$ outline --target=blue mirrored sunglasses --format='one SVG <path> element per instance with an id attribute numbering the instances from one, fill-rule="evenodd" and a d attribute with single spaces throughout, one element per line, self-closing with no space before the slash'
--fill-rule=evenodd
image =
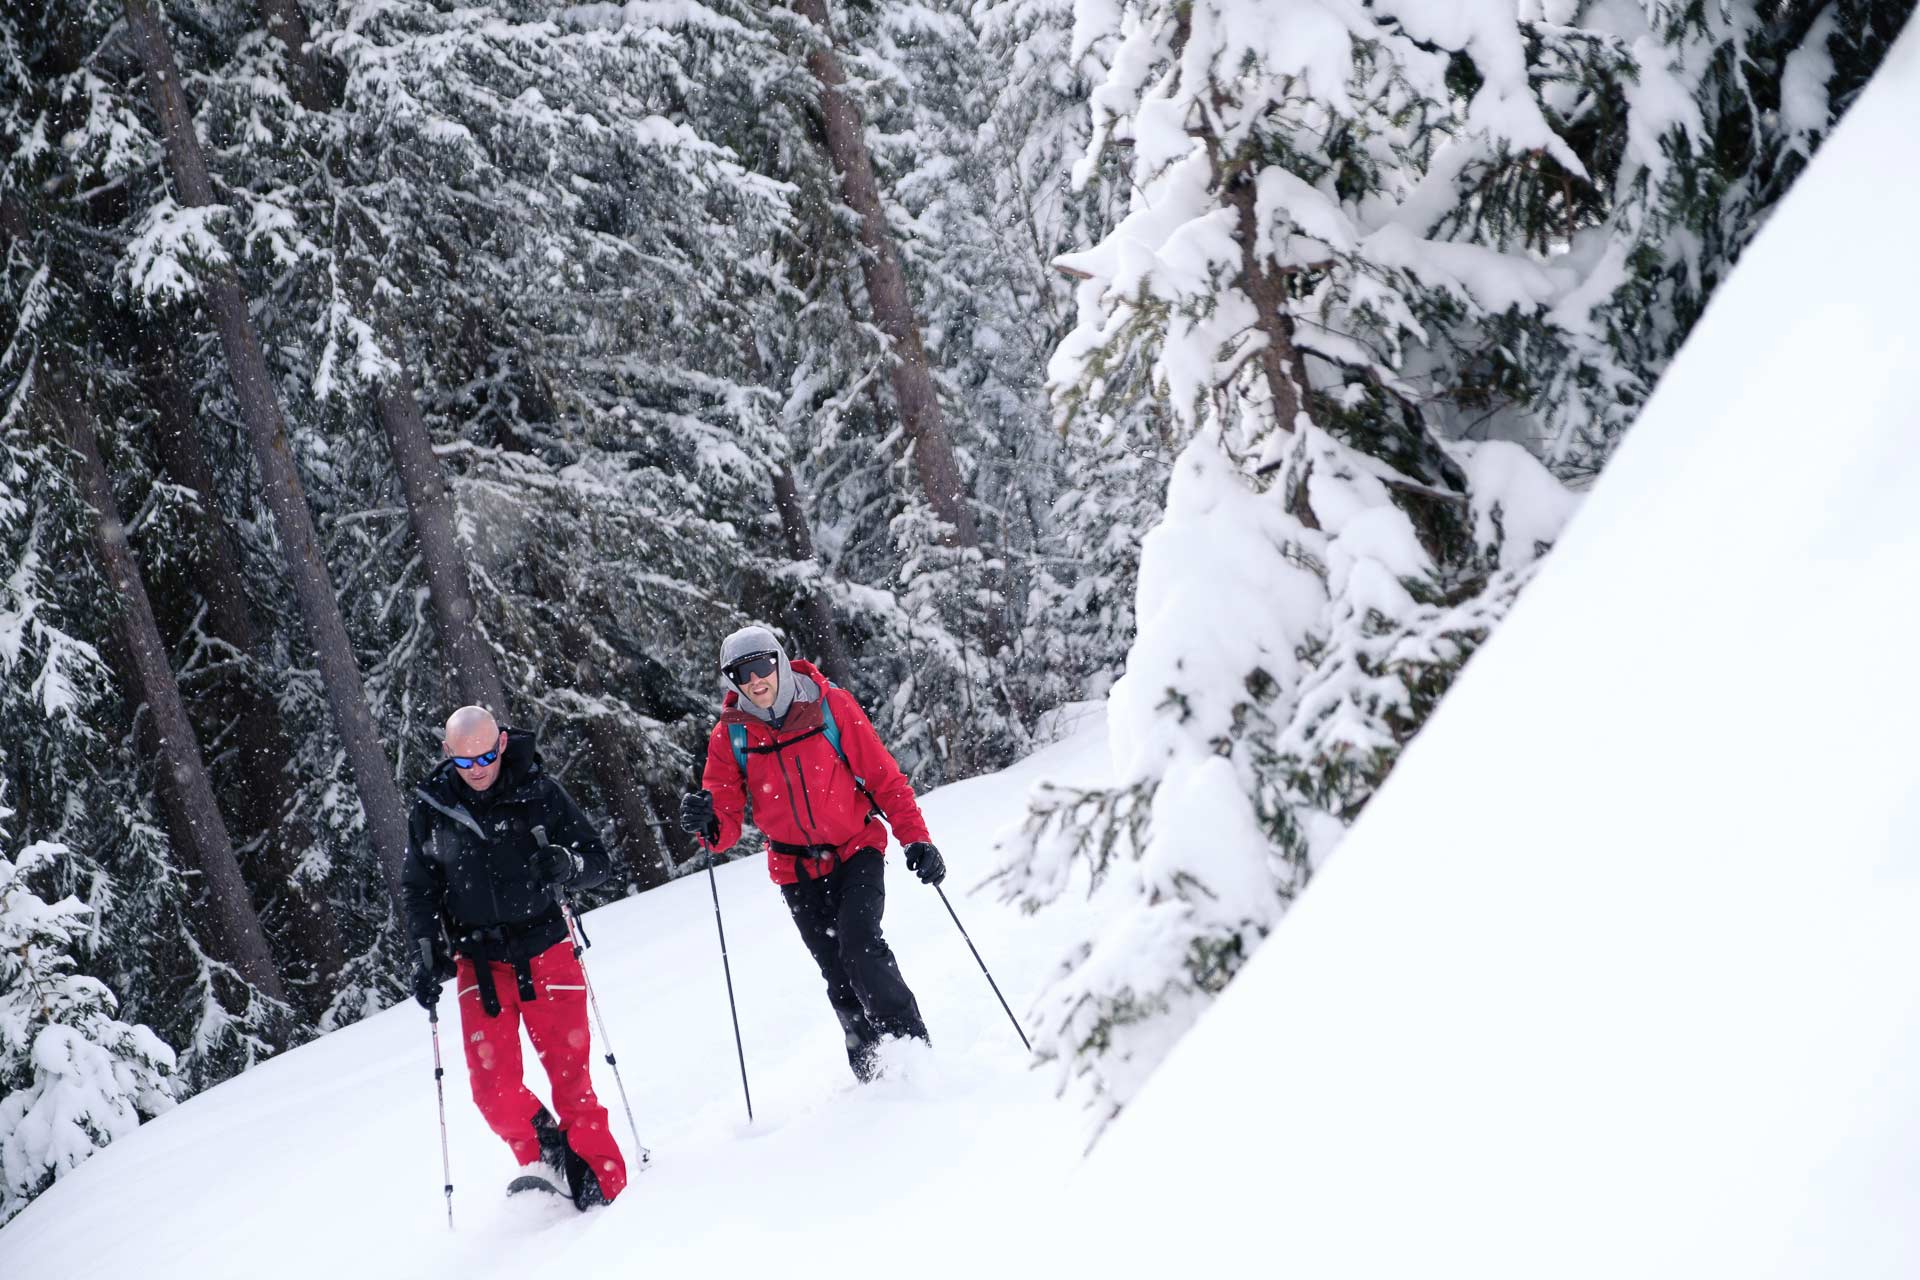
<path id="1" fill-rule="evenodd" d="M 471 757 L 452 755 L 448 757 L 459 769 L 470 769 L 476 767 L 484 767 L 490 765 L 499 758 L 500 752 L 497 748 L 481 755 Z"/>

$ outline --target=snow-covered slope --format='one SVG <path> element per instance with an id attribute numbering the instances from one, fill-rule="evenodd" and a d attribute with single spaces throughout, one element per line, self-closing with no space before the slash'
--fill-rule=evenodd
<path id="1" fill-rule="evenodd" d="M 1075 1190 L 1069 1254 L 1090 1271 L 1176 1261 L 1185 1275 L 1231 1266 L 1291 1277 L 1913 1277 L 1920 1274 L 1920 680 L 1920 240 L 1920 34 L 1911 29 L 1723 290 L 1540 577 L 1422 734 L 1336 858 L 1095 1152 Z"/>
<path id="2" fill-rule="evenodd" d="M 656 1163 L 615 1205 L 583 1217 L 559 1203 L 503 1198 L 513 1162 L 471 1105 L 454 1010 L 441 1023 L 457 1230 L 446 1229 L 428 1021 L 411 1002 L 283 1056 L 203 1094 L 93 1157 L 0 1230 L 0 1278 L 14 1280 L 110 1277 L 521 1280 L 531 1276 L 848 1275 L 856 1257 L 891 1266 L 985 1241 L 978 1227 L 1035 1197 L 1056 1195 L 1082 1153 L 1080 1118 L 1052 1098 L 1050 1077 L 1028 1069 L 1024 1050 L 936 894 L 892 865 L 886 929 L 937 1042 L 931 1054 L 900 1052 L 897 1078 L 855 1089 L 821 982 L 760 862 L 724 866 L 717 874 L 757 1120 L 746 1123 L 707 878 L 694 876 L 588 915 L 589 964 L 640 1129 Z M 1080 733 L 1002 774 L 954 785 L 926 797 L 926 814 L 951 866 L 946 892 L 1016 1011 L 1024 1009 L 1060 942 L 1050 921 L 1032 922 L 970 887 L 992 867 L 994 830 L 1022 813 L 1026 789 L 1042 775 L 1099 784 L 1107 767 L 1101 716 L 1082 716 Z M 596 1086 L 627 1146 L 614 1080 L 596 1059 Z M 545 1083 L 528 1053 L 529 1080 L 544 1097 Z"/>

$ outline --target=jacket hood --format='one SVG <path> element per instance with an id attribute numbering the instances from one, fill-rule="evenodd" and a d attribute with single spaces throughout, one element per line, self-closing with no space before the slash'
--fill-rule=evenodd
<path id="1" fill-rule="evenodd" d="M 536 732 L 506 727 L 507 740 L 501 772 L 487 792 L 497 794 L 509 792 L 540 774 L 543 766 L 538 752 Z M 448 803 L 463 801 L 478 795 L 460 777 L 451 760 L 443 759 L 420 784 L 420 790 Z"/>
<path id="2" fill-rule="evenodd" d="M 722 643 L 720 661 L 723 687 L 729 692 L 723 704 L 779 728 L 795 703 L 819 701 L 821 687 L 811 674 L 797 672 L 785 649 L 770 630 L 761 626 L 749 626 L 731 633 Z M 771 707 L 764 709 L 758 707 L 747 697 L 743 688 L 726 675 L 725 669 L 737 660 L 760 654 L 774 654 L 777 659 L 777 683 L 775 699 Z"/>

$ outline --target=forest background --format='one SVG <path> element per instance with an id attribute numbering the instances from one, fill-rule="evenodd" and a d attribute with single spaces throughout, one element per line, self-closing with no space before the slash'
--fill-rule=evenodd
<path id="1" fill-rule="evenodd" d="M 964 869 L 1033 911 L 1090 888 L 1107 903 L 1034 1009 L 1035 1047 L 1099 1126 L 1114 1115 L 1325 861 L 1464 663 L 1511 606 L 1728 270 L 1884 56 L 1911 6 L 1865 0 L 791 0 L 459 7 L 420 0 L 15 0 L 0 15 L 0 1221 L 141 1117 L 403 997 L 408 963 L 390 906 L 411 782 L 436 762 L 445 711 L 473 700 L 540 734 L 547 763 L 614 839 L 627 895 L 701 865 L 669 820 L 712 725 L 718 637 L 750 619 L 771 623 L 862 701 L 920 788 L 1000 767 L 1033 749 L 1062 705 L 1106 698 L 1119 786 L 1039 789 L 1000 866 Z"/>

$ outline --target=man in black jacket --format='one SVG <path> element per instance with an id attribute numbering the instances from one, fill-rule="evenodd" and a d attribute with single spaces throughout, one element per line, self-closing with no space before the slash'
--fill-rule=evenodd
<path id="1" fill-rule="evenodd" d="M 415 972 L 414 996 L 424 1008 L 436 1006 L 444 978 L 456 975 L 463 1036 L 473 1097 L 487 1123 L 510 1147 L 523 1172 L 565 1189 L 581 1209 L 613 1200 L 626 1185 L 627 1170 L 589 1076 L 588 1002 L 581 965 L 572 947 L 558 895 L 567 888 L 593 888 L 609 876 L 611 859 L 591 825 L 561 785 L 543 772 L 533 733 L 502 729 L 483 707 L 456 710 L 445 726 L 445 759 L 417 786 L 402 877 L 405 917 L 411 939 L 431 945 L 433 962 Z M 556 1121 L 523 1082 L 520 1028 L 523 1023 L 550 1079 Z"/>

